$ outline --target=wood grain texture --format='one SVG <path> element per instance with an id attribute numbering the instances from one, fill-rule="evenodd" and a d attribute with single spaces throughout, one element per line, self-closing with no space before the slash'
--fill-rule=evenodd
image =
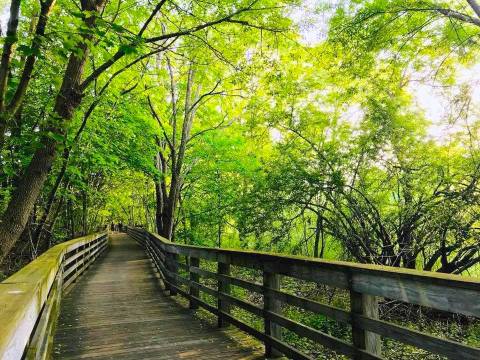
<path id="1" fill-rule="evenodd" d="M 139 245 L 126 235 L 118 234 L 111 237 L 111 248 L 104 258 L 99 258 L 68 294 L 63 298 L 61 313 L 54 340 L 54 359 L 233 359 L 263 359 L 259 351 L 244 346 L 230 338 L 224 331 L 194 318 L 191 311 L 181 307 L 161 290 L 147 256 Z"/>
<path id="2" fill-rule="evenodd" d="M 45 304 L 53 284 L 62 265 L 63 259 L 76 249 L 89 246 L 93 243 L 105 240 L 106 233 L 99 233 L 75 239 L 56 245 L 4 281 L 0 283 L 0 360 L 21 359 L 32 336 Z"/>
<path id="3" fill-rule="evenodd" d="M 261 270 L 344 289 L 353 290 L 360 293 L 393 299 L 428 307 L 439 310 L 471 316 L 480 317 L 480 304 L 477 300 L 480 289 L 480 282 L 477 278 L 400 268 L 311 258 L 298 256 L 275 254 L 255 251 L 211 248 L 173 243 L 156 234 L 148 233 L 152 244 L 168 255 L 172 254 L 195 257 L 210 261 L 226 263 L 232 265 Z M 128 229 L 133 234 L 137 234 L 138 238 L 145 235 L 142 229 Z"/>
<path id="4" fill-rule="evenodd" d="M 265 320 L 265 327 L 269 328 L 273 324 L 287 329 L 302 337 L 312 340 L 352 358 L 364 360 L 382 359 L 380 335 L 454 359 L 480 359 L 480 350 L 457 342 L 412 330 L 378 319 L 378 308 L 376 296 L 398 299 L 406 302 L 469 315 L 479 314 L 478 294 L 480 290 L 478 279 L 449 275 L 369 265 L 313 259 L 249 251 L 199 247 L 172 243 L 155 234 L 145 232 L 145 230 L 128 228 L 128 233 L 145 247 L 151 250 L 150 255 L 168 285 L 175 289 L 177 293 L 233 325 L 264 342 L 268 355 L 270 348 L 276 348 L 280 352 L 295 359 L 309 359 L 309 356 L 281 341 L 273 334 L 260 332 L 222 310 L 220 304 L 224 302 L 245 310 Z M 219 282 L 238 286 L 264 295 L 264 308 L 201 284 L 168 269 L 168 259 L 172 254 L 187 257 L 256 269 L 275 276 L 284 275 L 350 290 L 351 310 L 347 311 L 280 291 L 280 287 L 270 284 L 264 276 L 264 285 L 235 278 L 233 274 L 216 273 L 191 265 L 181 264 L 182 270 L 198 275 L 203 278 L 215 279 Z M 353 345 L 282 316 L 280 308 L 275 309 L 270 306 L 270 299 L 326 315 L 338 321 L 352 325 Z M 217 307 L 211 306 L 184 289 L 192 287 L 221 301 Z"/>

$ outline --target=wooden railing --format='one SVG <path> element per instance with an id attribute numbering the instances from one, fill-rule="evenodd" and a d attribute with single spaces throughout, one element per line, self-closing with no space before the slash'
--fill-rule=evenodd
<path id="1" fill-rule="evenodd" d="M 421 332 L 379 319 L 377 297 L 428 307 L 433 309 L 480 318 L 480 281 L 473 278 L 370 265 L 253 252 L 191 246 L 173 243 L 159 236 L 140 229 L 128 228 L 127 232 L 144 247 L 171 294 L 180 294 L 189 300 L 191 308 L 195 309 L 201 306 L 217 316 L 219 324 L 230 323 L 265 343 L 267 357 L 283 354 L 292 359 L 312 359 L 283 340 L 281 328 L 285 328 L 303 338 L 309 339 L 348 357 L 356 359 L 381 359 L 381 337 L 389 338 L 451 359 L 480 360 L 480 350 L 460 343 Z M 350 297 L 350 308 L 346 310 L 281 291 L 282 276 L 303 280 L 347 290 Z M 295 321 L 282 314 L 282 304 L 286 304 L 325 316 L 351 326 L 351 343 Z M 265 330 L 261 331 L 232 315 L 231 306 L 245 310 L 262 319 Z M 237 266 L 263 272 L 263 283 L 248 281 L 230 273 L 230 266 Z M 232 285 L 262 295 L 263 307 L 234 296 L 230 289 Z M 207 270 L 200 266 L 201 260 L 218 264 L 216 271 Z M 216 297 L 216 307 L 201 299 L 200 292 Z M 202 284 L 201 278 L 214 280 L 215 287 Z M 188 276 L 181 276 L 182 272 Z"/>
<path id="2" fill-rule="evenodd" d="M 0 356 L 1 360 L 20 359 L 47 359 L 51 351 L 53 332 L 58 313 L 62 291 L 75 281 L 106 248 L 108 242 L 106 233 L 101 233 L 72 240 L 53 247 L 0 284 Z"/>

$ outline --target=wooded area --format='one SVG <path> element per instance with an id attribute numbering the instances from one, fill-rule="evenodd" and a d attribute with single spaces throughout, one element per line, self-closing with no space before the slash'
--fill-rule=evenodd
<path id="1" fill-rule="evenodd" d="M 144 228 L 180 244 L 262 251 L 471 276 L 480 276 L 480 114 L 479 69 L 480 3 L 475 0 L 220 0 L 216 2 L 172 0 L 145 1 L 125 0 L 12 0 L 0 2 L 0 22 L 3 47 L 0 64 L 0 281 L 56 244 L 120 223 Z M 480 344 L 480 325 L 461 318 L 461 333 Z"/>

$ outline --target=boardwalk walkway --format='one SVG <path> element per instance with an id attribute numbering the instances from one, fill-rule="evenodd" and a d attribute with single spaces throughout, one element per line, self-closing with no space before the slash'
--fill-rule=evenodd
<path id="1" fill-rule="evenodd" d="M 54 340 L 54 359 L 197 359 L 263 359 L 258 352 L 244 347 L 229 337 L 221 330 L 193 318 L 190 311 L 181 307 L 162 292 L 154 275 L 149 261 L 140 246 L 125 234 L 112 235 L 110 250 L 102 258 L 96 261 L 89 270 L 63 299 L 61 313 Z"/>

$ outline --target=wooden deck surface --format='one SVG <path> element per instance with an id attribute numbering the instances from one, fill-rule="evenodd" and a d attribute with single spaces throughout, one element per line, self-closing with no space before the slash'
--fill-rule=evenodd
<path id="1" fill-rule="evenodd" d="M 111 237 L 111 247 L 102 258 L 98 259 L 74 287 L 62 300 L 61 312 L 54 340 L 54 359 L 61 359 L 252 359 L 263 359 L 258 350 L 247 348 L 224 333 L 226 332 L 193 317 L 191 311 L 180 306 L 162 292 L 147 257 L 139 245 L 125 234 L 116 234 Z"/>

